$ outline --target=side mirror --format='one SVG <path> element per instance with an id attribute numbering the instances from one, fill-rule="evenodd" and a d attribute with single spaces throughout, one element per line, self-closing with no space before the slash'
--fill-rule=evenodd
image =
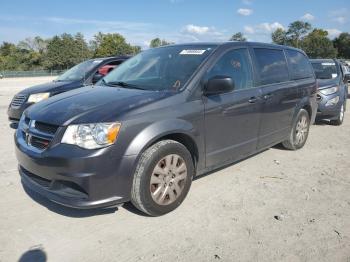
<path id="1" fill-rule="evenodd" d="M 92 83 L 94 84 L 100 80 L 104 77 L 103 75 L 97 72 L 98 73 L 95 73 L 92 79 Z"/>
<path id="2" fill-rule="evenodd" d="M 205 96 L 221 94 L 230 92 L 234 90 L 235 86 L 234 87 L 234 82 L 232 78 L 227 76 L 215 76 L 207 81 L 206 85 L 204 87 L 204 94 Z"/>
<path id="3" fill-rule="evenodd" d="M 350 81 L 350 74 L 345 74 L 344 77 L 344 82 L 347 83 Z"/>

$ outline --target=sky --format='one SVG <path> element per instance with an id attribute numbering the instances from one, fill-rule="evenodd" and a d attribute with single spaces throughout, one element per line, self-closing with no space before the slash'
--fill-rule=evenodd
<path id="1" fill-rule="evenodd" d="M 214 0 L 105 0 L 101 1 L 77 0 L 42 1 L 37 0 L 10 0 L 0 2 L 0 43 L 4 41 L 17 42 L 27 37 L 41 36 L 47 38 L 64 33 L 74 34 L 81 31 L 87 40 L 91 40 L 96 33 L 100 31 L 104 33 L 120 33 L 126 38 L 127 42 L 146 48 L 151 39 L 158 37 L 175 43 L 201 41 L 227 41 L 235 32 L 242 32 L 249 41 L 271 42 L 271 32 L 278 28 L 287 28 L 290 23 L 296 20 L 311 22 L 312 26 L 328 30 L 330 38 L 334 38 L 342 32 L 350 32 L 350 0 L 344 0 Z"/>

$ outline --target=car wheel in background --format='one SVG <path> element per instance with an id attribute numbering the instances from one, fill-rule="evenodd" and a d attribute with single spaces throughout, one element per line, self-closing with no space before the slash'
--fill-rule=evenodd
<path id="1" fill-rule="evenodd" d="M 339 113 L 337 117 L 337 119 L 333 120 L 331 120 L 331 124 L 336 125 L 340 125 L 342 124 L 344 120 L 345 110 L 345 102 L 344 102 L 341 107 Z"/>
<path id="2" fill-rule="evenodd" d="M 172 140 L 163 140 L 153 145 L 144 152 L 140 158 L 134 175 L 131 196 L 131 201 L 135 207 L 149 215 L 154 216 L 159 216 L 170 212 L 178 207 L 184 200 L 190 188 L 194 172 L 194 166 L 191 154 L 184 145 Z"/>
<path id="3" fill-rule="evenodd" d="M 310 123 L 310 117 L 308 113 L 305 109 L 301 109 L 298 113 L 298 114 L 294 123 L 288 140 L 282 142 L 282 145 L 286 148 L 290 150 L 296 150 L 302 148 L 305 144 L 307 140 L 309 131 Z"/>

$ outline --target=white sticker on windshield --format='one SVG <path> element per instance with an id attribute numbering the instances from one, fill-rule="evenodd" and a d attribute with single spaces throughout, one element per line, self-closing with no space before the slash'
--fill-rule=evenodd
<path id="1" fill-rule="evenodd" d="M 332 78 L 336 78 L 337 76 L 337 74 L 336 73 L 332 73 Z"/>
<path id="2" fill-rule="evenodd" d="M 336 64 L 334 63 L 329 62 L 325 62 L 321 64 L 324 66 L 333 66 Z"/>
<path id="3" fill-rule="evenodd" d="M 102 62 L 102 60 L 94 60 L 93 63 L 98 63 Z"/>
<path id="4" fill-rule="evenodd" d="M 201 55 L 207 50 L 202 50 L 196 49 L 198 50 L 182 50 L 180 53 L 180 55 Z"/>

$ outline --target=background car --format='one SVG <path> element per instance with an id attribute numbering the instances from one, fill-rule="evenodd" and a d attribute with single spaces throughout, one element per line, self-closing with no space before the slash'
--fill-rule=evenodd
<path id="1" fill-rule="evenodd" d="M 109 65 L 102 66 L 98 71 L 98 73 L 104 76 L 105 76 L 109 73 L 115 68 L 119 65 L 115 65 L 107 64 Z"/>
<path id="2" fill-rule="evenodd" d="M 27 88 L 15 95 L 8 108 L 8 116 L 11 128 L 17 128 L 19 120 L 24 110 L 33 104 L 41 101 L 55 95 L 78 88 L 88 85 L 94 84 L 108 73 L 114 68 L 122 63 L 131 56 L 115 56 L 117 57 L 99 58 L 91 59 L 83 62 L 71 68 L 52 82 Z M 105 68 L 101 73 L 100 69 Z"/>
<path id="3" fill-rule="evenodd" d="M 340 62 L 335 59 L 310 59 L 315 72 L 318 83 L 319 90 L 317 95 L 318 107 L 317 120 L 325 119 L 330 120 L 330 124 L 341 125 L 344 119 L 344 113 L 346 109 L 346 101 L 348 94 L 348 85 L 347 87 L 348 75 L 344 74 L 342 66 Z"/>
<path id="4" fill-rule="evenodd" d="M 342 68 L 344 73 L 345 78 L 347 79 L 347 84 L 349 89 L 350 83 L 350 67 L 347 63 L 343 62 L 342 64 Z M 349 93 L 348 96 L 349 98 Z"/>

